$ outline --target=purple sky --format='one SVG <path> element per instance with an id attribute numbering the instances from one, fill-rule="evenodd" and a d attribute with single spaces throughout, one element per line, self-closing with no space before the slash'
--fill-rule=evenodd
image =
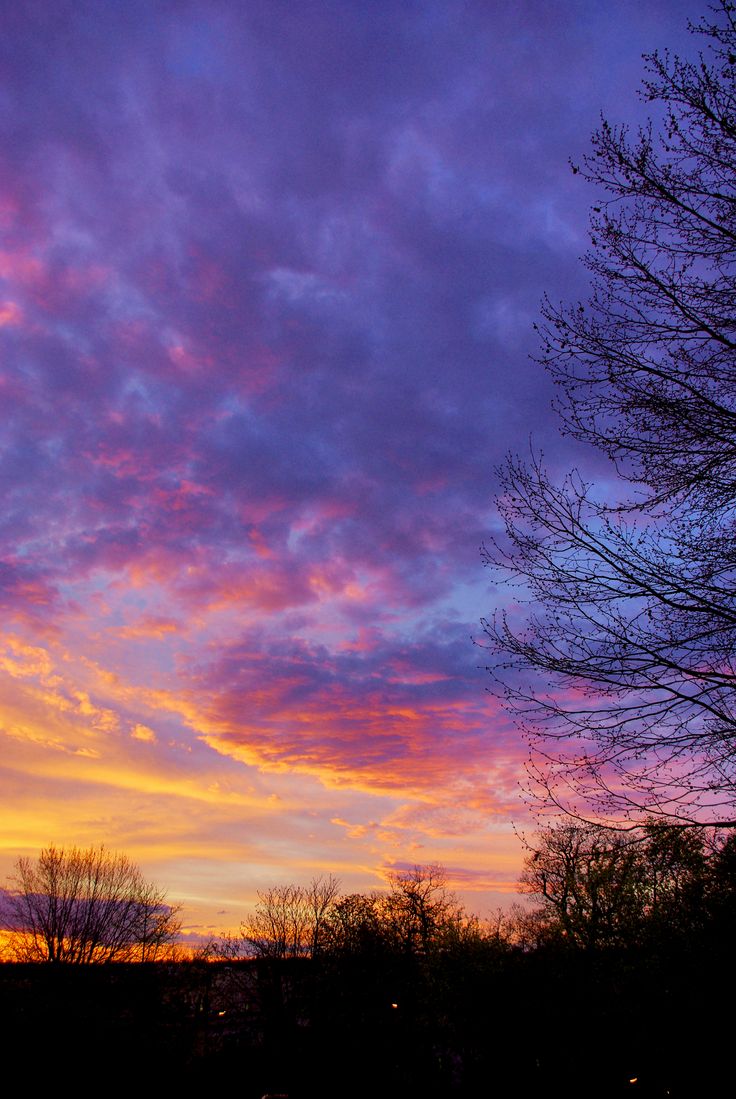
<path id="1" fill-rule="evenodd" d="M 660 47 L 693 53 L 685 22 L 701 12 L 678 0 L 655 2 L 366 2 L 21 0 L 4 6 L 0 54 L 0 785 L 4 818 L 1 870 L 50 841 L 122 847 L 183 904 L 190 928 L 232 926 L 257 888 L 333 870 L 347 889 L 376 887 L 390 866 L 440 861 L 471 906 L 481 910 L 511 894 L 522 856 L 510 823 L 528 821 L 517 789 L 526 747 L 485 686 L 477 621 L 505 596 L 490 589 L 477 549 L 495 524 L 493 466 L 532 436 L 561 470 L 572 460 L 568 444 L 557 436 L 548 380 L 530 360 L 540 299 L 586 296 L 583 251 L 592 193 L 567 164 L 585 151 L 600 114 L 636 122 L 642 51 Z"/>

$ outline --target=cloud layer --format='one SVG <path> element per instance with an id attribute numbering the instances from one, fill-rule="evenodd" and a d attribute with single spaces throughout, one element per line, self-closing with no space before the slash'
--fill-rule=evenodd
<path id="1" fill-rule="evenodd" d="M 640 50 L 668 43 L 686 49 L 686 4 L 457 4 L 416 2 L 70 3 L 18 4 L 5 13 L 0 53 L 0 488 L 0 735 L 4 741 L 5 862 L 47 841 L 119 843 L 156 867 L 195 911 L 251 894 L 265 876 L 331 868 L 364 885 L 388 861 L 445 861 L 461 884 L 514 881 L 508 816 L 519 815 L 517 785 L 524 746 L 484 689 L 481 654 L 470 644 L 479 617 L 504 595 L 485 586 L 477 548 L 493 525 L 493 468 L 508 448 L 524 449 L 531 431 L 554 463 L 569 460 L 549 411 L 549 384 L 529 358 L 539 298 L 583 295 L 587 195 L 567 170 L 566 157 L 580 155 L 601 107 L 636 117 Z"/>

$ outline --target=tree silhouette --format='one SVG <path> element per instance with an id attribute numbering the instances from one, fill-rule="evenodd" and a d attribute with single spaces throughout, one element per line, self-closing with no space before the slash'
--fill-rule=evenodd
<path id="1" fill-rule="evenodd" d="M 175 908 L 166 903 L 165 894 L 144 879 L 140 871 L 125 855 L 107 850 L 104 846 L 85 849 L 56 847 L 52 845 L 41 852 L 37 860 L 20 858 L 8 897 L 12 935 L 11 950 L 17 960 L 80 964 L 116 961 L 154 961 L 175 938 L 180 928 Z"/>
<path id="2" fill-rule="evenodd" d="M 334 876 L 314 877 L 308 886 L 292 885 L 275 886 L 258 893 L 258 901 L 252 914 L 241 925 L 240 932 L 235 936 L 224 939 L 222 946 L 225 954 L 234 957 L 259 957 L 279 959 L 316 956 L 324 944 L 331 912 L 337 898 L 339 882 Z"/>
<path id="3" fill-rule="evenodd" d="M 734 655 L 736 648 L 736 194 L 736 28 L 733 3 L 721 0 L 714 20 L 690 28 L 706 42 L 707 52 L 694 62 L 657 53 L 648 56 L 642 97 L 659 111 L 659 121 L 633 134 L 604 120 L 579 171 L 603 197 L 592 210 L 591 249 L 584 260 L 592 275 L 592 295 L 588 303 L 557 307 L 547 300 L 540 329 L 543 361 L 558 386 L 562 430 L 603 453 L 615 468 L 616 496 L 573 471 L 560 483 L 550 476 L 542 456 L 509 457 L 501 472 L 505 536 L 484 547 L 484 560 L 529 600 L 528 614 L 500 613 L 484 623 L 492 658 L 490 670 L 532 741 L 531 772 L 538 794 L 570 812 L 621 821 L 622 813 L 639 820 L 654 813 L 688 823 L 730 818 L 736 785 L 736 707 Z"/>
<path id="4" fill-rule="evenodd" d="M 552 940 L 588 950 L 613 947 L 624 948 L 690 936 L 694 947 L 695 937 L 708 909 L 703 903 L 708 891 L 722 891 L 725 877 L 722 872 L 723 854 L 730 847 L 699 828 L 687 829 L 653 819 L 640 828 L 624 833 L 592 824 L 563 823 L 543 830 L 529 848 L 519 885 L 520 891 L 536 898 L 537 905 L 522 922 L 521 931 L 527 933 L 526 945 L 541 945 Z"/>

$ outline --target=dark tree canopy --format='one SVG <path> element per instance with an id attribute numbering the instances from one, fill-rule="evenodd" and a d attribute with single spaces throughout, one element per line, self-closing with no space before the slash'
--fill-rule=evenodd
<path id="1" fill-rule="evenodd" d="M 551 477 L 541 456 L 509 457 L 501 473 L 505 536 L 483 549 L 502 582 L 518 585 L 529 612 L 500 613 L 484 624 L 493 656 L 490 669 L 532 741 L 531 775 L 548 801 L 571 811 L 616 820 L 655 813 L 687 823 L 731 819 L 736 788 L 736 539 L 736 20 L 734 5 L 722 0 L 712 18 L 691 28 L 705 51 L 693 62 L 658 52 L 647 56 L 642 98 L 657 110 L 657 120 L 636 133 L 604 121 L 579 172 L 597 191 L 586 263 L 593 280 L 589 302 L 557 307 L 546 300 L 541 327 L 542 360 L 558 386 L 562 431 L 602 452 L 614 467 L 604 488 L 574 470 L 562 481 Z"/>
<path id="2" fill-rule="evenodd" d="M 632 946 L 661 939 L 685 938 L 695 936 L 711 911 L 711 896 L 722 895 L 725 882 L 720 860 L 731 848 L 731 843 L 700 828 L 687 829 L 657 821 L 650 822 L 626 834 L 592 824 L 563 824 L 544 830 L 530 847 L 520 882 L 520 891 L 534 897 L 538 908 L 525 915 L 527 943 L 530 929 L 538 944 L 557 940 L 585 950 Z"/>

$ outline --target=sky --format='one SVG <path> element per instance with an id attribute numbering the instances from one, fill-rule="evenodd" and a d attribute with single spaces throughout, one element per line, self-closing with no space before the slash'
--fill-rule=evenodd
<path id="1" fill-rule="evenodd" d="M 186 933 L 200 936 L 236 926 L 260 889 L 334 872 L 346 892 L 380 888 L 391 870 L 438 862 L 468 907 L 480 913 L 511 902 L 524 853 L 515 832 L 534 826 L 520 790 L 527 747 L 487 684 L 479 619 L 510 598 L 482 568 L 479 547 L 498 528 L 495 469 L 507 453 L 541 445 L 553 471 L 578 459 L 556 428 L 550 383 L 532 359 L 540 301 L 585 298 L 588 209 L 596 196 L 567 163 L 582 157 L 601 116 L 636 123 L 646 116 L 636 97 L 644 51 L 665 47 L 693 55 L 687 20 L 702 13 L 679 0 L 466 0 L 71 0 L 4 0 L 0 43 L 0 878 L 50 842 L 122 849 L 181 905 Z"/>

